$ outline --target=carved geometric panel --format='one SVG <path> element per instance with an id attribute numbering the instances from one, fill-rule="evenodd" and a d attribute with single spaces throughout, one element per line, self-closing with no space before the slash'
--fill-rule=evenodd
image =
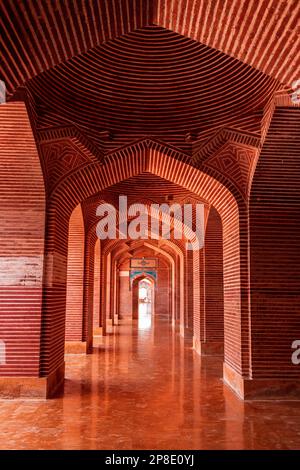
<path id="1" fill-rule="evenodd" d="M 69 139 L 61 140 L 48 142 L 41 145 L 41 149 L 43 154 L 45 164 L 47 189 L 48 189 L 49 193 L 60 179 L 81 166 L 91 161 L 90 158 L 86 155 Z"/>
<path id="2" fill-rule="evenodd" d="M 258 149 L 240 144 L 228 142 L 215 154 L 210 157 L 205 161 L 205 165 L 217 171 L 230 179 L 245 197 L 247 197 L 251 180 L 251 176 L 256 164 L 258 153 Z"/>

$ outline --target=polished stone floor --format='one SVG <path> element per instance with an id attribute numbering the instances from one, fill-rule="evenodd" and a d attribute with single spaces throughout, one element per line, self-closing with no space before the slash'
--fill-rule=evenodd
<path id="1" fill-rule="evenodd" d="M 141 325 L 126 323 L 117 327 L 114 335 L 96 339 L 95 354 L 87 356 L 69 355 L 67 359 L 65 391 L 64 395 L 48 401 L 0 401 L 0 449 L 245 449 L 300 449 L 300 402 L 266 402 L 242 403 L 221 381 L 222 363 L 220 359 L 199 357 L 193 350 L 189 339 L 184 340 L 171 330 L 165 320 L 157 319 L 152 327 L 146 322 Z"/>

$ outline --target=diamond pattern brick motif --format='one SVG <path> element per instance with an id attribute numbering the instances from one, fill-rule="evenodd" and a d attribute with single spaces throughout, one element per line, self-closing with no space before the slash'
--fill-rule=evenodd
<path id="1" fill-rule="evenodd" d="M 215 169 L 221 174 L 227 176 L 229 180 L 233 182 L 245 198 L 248 196 L 250 187 L 251 180 L 250 177 L 252 174 L 256 164 L 258 155 L 258 150 L 254 148 L 240 145 L 238 144 L 227 143 L 218 151 L 204 162 L 205 166 Z"/>

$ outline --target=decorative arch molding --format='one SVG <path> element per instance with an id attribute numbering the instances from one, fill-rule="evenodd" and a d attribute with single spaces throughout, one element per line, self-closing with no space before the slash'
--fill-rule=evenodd
<path id="1" fill-rule="evenodd" d="M 74 137 L 52 140 L 44 143 L 40 143 L 39 147 L 43 157 L 42 160 L 44 168 L 47 191 L 49 196 L 61 182 L 75 171 L 88 165 L 91 163 L 97 163 L 98 161 L 96 157 L 97 153 L 91 152 L 88 147 L 84 144 L 75 136 Z"/>
<path id="2" fill-rule="evenodd" d="M 259 149 L 242 144 L 233 143 L 228 141 L 218 150 L 203 162 L 204 167 L 207 167 L 217 171 L 221 175 L 227 177 L 236 187 L 240 192 L 246 203 L 248 203 L 248 201 L 251 185 L 252 176 L 258 160 L 259 154 Z"/>
<path id="3" fill-rule="evenodd" d="M 147 229 L 147 235 L 150 235 L 150 240 L 157 240 L 159 244 L 169 240 L 176 246 L 177 244 L 180 248 L 183 255 L 185 251 L 185 244 L 190 240 L 188 236 L 192 237 L 191 228 L 182 221 L 182 240 L 175 239 L 173 236 L 174 225 L 176 224 L 174 214 L 170 213 L 170 239 L 164 238 L 161 236 L 157 237 L 151 230 Z M 86 229 L 91 236 L 97 236 L 96 227 L 99 221 L 99 219 L 96 214 L 96 210 L 99 204 L 100 203 L 108 203 L 101 198 L 96 204 L 94 202 L 83 211 L 84 218 L 86 225 Z M 127 241 L 120 238 L 115 239 L 117 240 L 111 240 L 109 239 L 103 240 L 103 253 L 110 249 L 111 245 L 118 245 L 118 241 Z M 205 231 L 209 210 L 208 205 L 205 205 L 203 229 Z M 117 237 L 121 234 L 118 227 L 119 217 L 119 212 L 116 208 L 116 220 L 117 226 L 116 231 Z M 155 219 L 161 222 L 162 220 L 157 212 L 150 215 Z M 136 240 L 137 241 L 143 242 L 144 238 Z M 195 212 L 192 217 L 195 218 Z M 181 200 L 180 203 L 185 204 Z M 149 238 L 145 239 L 149 241 Z M 194 226 L 192 228 L 194 231 Z"/>
<path id="4" fill-rule="evenodd" d="M 69 127 L 55 132 L 55 139 L 45 140 L 40 143 L 40 147 L 43 157 L 43 163 L 45 167 L 47 188 L 49 195 L 53 197 L 60 187 L 74 177 L 76 173 L 92 166 L 102 166 L 108 164 L 116 159 L 124 159 L 128 154 L 155 151 L 191 165 L 212 176 L 230 189 L 237 199 L 248 200 L 248 190 L 258 157 L 261 139 L 253 134 L 245 133 L 232 129 L 219 129 L 213 137 L 204 143 L 200 149 L 191 156 L 183 152 L 175 147 L 160 141 L 152 137 L 142 139 L 125 146 L 104 156 L 104 154 L 94 146 L 75 129 Z M 61 133 L 64 137 L 58 138 Z M 51 131 L 43 131 L 48 134 Z"/>
<path id="5" fill-rule="evenodd" d="M 238 129 L 230 128 L 226 128 L 224 127 L 216 129 L 212 136 L 203 142 L 201 140 L 198 144 L 196 141 L 193 145 L 194 150 L 193 155 L 193 161 L 197 166 L 203 161 L 212 156 L 224 145 L 228 142 L 235 143 L 251 147 L 258 148 L 261 142 L 261 137 L 253 133 L 247 132 Z"/>
<path id="6" fill-rule="evenodd" d="M 37 131 L 38 138 L 41 145 L 51 144 L 56 141 L 59 142 L 66 139 L 76 141 L 76 145 L 80 148 L 84 148 L 85 152 L 90 154 L 90 157 L 95 156 L 100 160 L 104 155 L 103 151 L 99 145 L 95 146 L 82 132 L 75 124 L 68 126 L 63 126 L 40 130 Z"/>
<path id="7" fill-rule="evenodd" d="M 130 279 L 131 285 L 131 287 L 135 280 L 138 279 L 150 278 L 154 284 L 155 286 L 157 282 L 157 277 L 152 274 L 152 273 L 148 271 L 144 271 L 143 273 L 140 272 L 136 274 Z"/>
<path id="8" fill-rule="evenodd" d="M 145 279 L 150 280 L 148 281 L 154 284 L 155 284 L 155 279 L 149 274 L 143 274 L 145 273 L 138 275 L 134 277 L 133 282 L 137 282 L 136 281 L 140 282 L 140 281 Z"/>
<path id="9" fill-rule="evenodd" d="M 199 195 L 204 199 L 210 202 L 214 200 L 217 192 L 221 191 L 227 200 L 228 197 L 237 208 L 237 202 L 244 206 L 243 201 L 234 187 L 212 169 L 197 169 L 180 160 L 180 153 L 169 147 L 149 140 L 142 140 L 106 157 L 102 165 L 90 163 L 69 174 L 55 189 L 51 195 L 49 202 L 50 206 L 55 206 L 64 194 L 68 193 L 70 198 L 69 205 L 65 207 L 66 216 L 74 204 L 74 206 L 104 189 L 126 179 L 147 172 L 154 174 L 181 186 Z"/>

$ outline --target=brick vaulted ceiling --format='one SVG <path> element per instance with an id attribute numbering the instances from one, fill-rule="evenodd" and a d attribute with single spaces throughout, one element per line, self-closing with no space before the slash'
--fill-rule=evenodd
<path id="1" fill-rule="evenodd" d="M 84 216 L 88 224 L 95 224 L 100 220 L 96 215 L 96 210 L 101 200 L 105 201 L 113 205 L 118 211 L 119 207 L 119 196 L 128 195 L 128 205 L 133 205 L 137 203 L 141 203 L 147 206 L 152 203 L 157 204 L 169 203 L 170 204 L 180 204 L 187 203 L 192 204 L 199 203 L 203 203 L 206 209 L 210 208 L 208 202 L 202 199 L 196 194 L 188 190 L 181 186 L 147 172 L 142 173 L 113 185 L 97 194 L 85 200 L 83 207 Z M 149 188 L 145 195 L 145 187 Z"/>
<path id="2" fill-rule="evenodd" d="M 215 0 L 63 0 L 1 0 L 0 5 L 0 18 L 1 76 L 7 85 L 8 99 L 19 98 L 19 90 L 25 90 L 36 137 L 45 163 L 47 177 L 52 174 L 49 188 L 76 167 L 96 161 L 138 141 L 162 144 L 199 167 L 205 162 L 209 169 L 226 175 L 246 198 L 250 179 L 273 114 L 272 97 L 280 90 L 289 90 L 292 82 L 300 76 L 299 37 L 300 4 L 298 0 Z"/>
<path id="3" fill-rule="evenodd" d="M 26 0 L 2 0 L 0 6 L 1 46 L 1 57 L 3 57 L 4 77 L 10 91 L 41 72 L 105 42 L 145 26 L 156 25 L 175 31 L 225 53 L 242 61 L 290 86 L 292 81 L 298 78 L 300 61 L 299 14 L 300 5 L 298 0 L 166 0 Z"/>
<path id="4" fill-rule="evenodd" d="M 199 133 L 211 128 L 226 126 L 234 126 L 252 132 L 259 132 L 260 128 L 261 111 L 267 99 L 280 85 L 276 80 L 216 50 L 157 26 L 143 28 L 106 43 L 72 59 L 44 73 L 28 82 L 28 87 L 39 105 L 38 128 L 75 124 L 82 131 L 96 144 L 104 148 L 105 152 L 114 150 L 115 147 L 129 142 L 143 135 L 156 136 L 188 152 L 191 145 L 186 137 L 189 130 L 197 137 Z M 106 139 L 105 130 L 111 134 L 111 138 Z"/>

